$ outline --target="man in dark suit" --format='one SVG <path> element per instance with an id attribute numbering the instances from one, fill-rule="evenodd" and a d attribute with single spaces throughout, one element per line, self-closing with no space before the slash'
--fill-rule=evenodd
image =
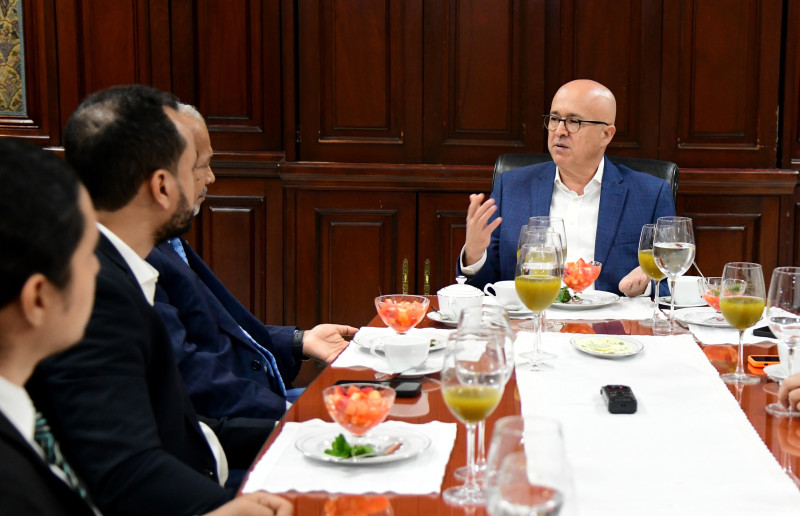
<path id="1" fill-rule="evenodd" d="M 39 415 L 23 386 L 41 360 L 72 345 L 82 337 L 93 307 L 98 260 L 94 252 L 98 239 L 97 220 L 87 191 L 60 159 L 33 145 L 9 139 L 0 139 L 0 219 L 4 221 L 0 228 L 0 283 L 0 508 L 3 514 L 18 516 L 35 515 L 90 516 L 100 514 L 82 482 L 62 456 L 59 444 L 49 433 L 46 420 Z M 278 497 L 259 492 L 257 497 L 241 497 L 207 516 L 218 516 L 238 514 L 291 514 L 291 504 Z"/>
<path id="2" fill-rule="evenodd" d="M 322 324 L 304 332 L 293 326 L 265 326 L 241 304 L 183 239 L 177 237 L 157 244 L 146 260 L 160 272 L 155 298 L 155 307 L 164 321 L 171 338 L 175 358 L 198 414 L 211 417 L 257 417 L 277 420 L 285 414 L 287 400 L 292 402 L 300 389 L 292 389 L 292 382 L 298 374 L 302 360 L 309 357 L 331 363 L 348 344 L 344 337 L 352 337 L 358 329 L 342 325 Z M 191 130 L 197 151 L 197 159 L 194 169 L 196 188 L 202 190 L 193 210 L 198 213 L 208 185 L 215 180 L 210 164 L 213 153 L 207 128 L 202 116 L 194 107 L 182 103 L 179 107 L 179 120 Z"/>
<path id="3" fill-rule="evenodd" d="M 498 177 L 489 200 L 484 203 L 482 194 L 470 196 L 466 241 L 457 268 L 469 277 L 468 283 L 481 287 L 490 282 L 513 279 L 520 228 L 533 216 L 555 216 L 565 219 L 567 238 L 567 262 L 580 258 L 599 261 L 604 265 L 595 284 L 597 289 L 633 296 L 642 294 L 650 281 L 638 265 L 638 243 L 643 224 L 656 222 L 659 217 L 676 215 L 670 187 L 665 181 L 611 162 L 603 156 L 615 133 L 616 103 L 613 94 L 601 84 L 587 80 L 576 80 L 562 86 L 553 98 L 550 114 L 545 115 L 545 126 L 548 130 L 548 145 L 553 161 L 510 171 Z"/>
<path id="4" fill-rule="evenodd" d="M 36 405 L 46 415 L 69 460 L 86 481 L 97 505 L 106 514 L 156 515 L 198 514 L 220 506 L 232 497 L 236 490 L 223 487 L 228 468 L 247 468 L 272 428 L 257 420 L 199 422 L 173 359 L 168 335 L 152 304 L 158 274 L 143 260 L 157 241 L 184 233 L 192 221 L 193 205 L 199 197 L 192 171 L 197 153 L 189 130 L 177 120 L 177 99 L 172 95 L 136 85 L 99 91 L 86 99 L 68 121 L 64 136 L 66 157 L 85 184 L 97 210 L 101 237 L 96 253 L 100 263 L 94 307 L 83 339 L 74 347 L 41 362 L 28 386 Z"/>

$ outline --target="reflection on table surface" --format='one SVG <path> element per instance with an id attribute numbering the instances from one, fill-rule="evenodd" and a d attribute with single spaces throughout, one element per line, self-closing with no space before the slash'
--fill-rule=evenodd
<path id="1" fill-rule="evenodd" d="M 727 386 L 760 436 L 786 472 L 791 476 L 800 471 L 800 419 L 777 419 L 766 414 L 764 406 L 776 400 L 777 384 L 768 379 L 761 369 L 754 368 L 745 361 L 747 372 L 761 376 L 760 384 L 741 386 Z M 482 507 L 460 508 L 445 504 L 440 495 L 412 496 L 400 496 L 392 494 L 369 496 L 351 496 L 323 493 L 302 494 L 287 493 L 283 495 L 295 502 L 295 514 L 336 514 L 335 509 L 353 506 L 353 514 L 459 514 L 480 515 L 487 514 Z M 277 436 L 284 422 L 299 422 L 316 418 L 331 421 L 322 403 L 321 390 L 339 380 L 374 380 L 374 372 L 366 368 L 337 368 L 327 367 L 291 408 L 265 445 L 262 454 Z M 423 391 L 420 397 L 409 399 L 398 399 L 388 419 L 417 423 L 432 421 L 457 422 L 445 405 L 439 392 L 438 374 L 423 378 Z M 567 333 L 627 335 L 652 335 L 651 328 L 640 325 L 638 321 L 620 320 L 595 321 L 555 320 L 551 330 Z M 516 380 L 513 376 L 508 383 L 499 406 L 487 420 L 487 442 L 494 423 L 499 418 L 508 415 L 520 414 L 520 403 Z M 727 345 L 699 345 L 714 367 L 721 373 L 736 370 L 736 344 Z M 461 483 L 454 478 L 454 470 L 466 463 L 464 426 L 459 424 L 457 436 L 442 484 L 442 490 Z M 745 345 L 745 354 L 777 354 L 777 346 L 768 341 L 761 344 Z M 418 327 L 447 328 L 426 317 Z M 377 317 L 370 322 L 370 326 L 385 326 Z M 511 320 L 515 332 L 522 320 Z M 360 511 L 359 507 L 374 509 L 373 512 Z"/>

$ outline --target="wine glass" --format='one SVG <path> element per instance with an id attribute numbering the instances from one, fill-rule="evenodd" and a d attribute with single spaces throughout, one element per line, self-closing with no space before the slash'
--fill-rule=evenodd
<path id="1" fill-rule="evenodd" d="M 653 246 L 653 254 L 656 265 L 669 279 L 670 292 L 674 294 L 676 278 L 683 275 L 693 263 L 696 251 L 691 219 L 684 217 L 660 217 L 657 221 Z M 675 297 L 671 295 L 669 319 L 669 326 L 662 332 L 668 334 L 686 333 L 676 326 L 674 315 Z"/>
<path id="2" fill-rule="evenodd" d="M 452 414 L 466 426 L 467 434 L 467 477 L 464 485 L 449 488 L 442 493 L 444 500 L 449 503 L 457 505 L 479 505 L 485 503 L 485 495 L 476 480 L 474 451 L 476 423 L 485 419 L 495 410 L 502 396 L 506 379 L 506 365 L 502 333 L 495 330 L 479 330 L 466 333 L 454 332 L 450 337 L 441 375 L 442 394 L 445 402 Z"/>
<path id="3" fill-rule="evenodd" d="M 324 405 L 330 416 L 342 427 L 354 437 L 348 444 L 369 444 L 364 438 L 367 432 L 382 422 L 390 412 L 395 400 L 395 391 L 392 387 L 371 383 L 353 383 L 336 385 L 325 388 L 322 393 Z"/>
<path id="4" fill-rule="evenodd" d="M 500 305 L 484 305 L 480 307 L 468 307 L 462 311 L 459 321 L 457 331 L 463 333 L 468 333 L 476 330 L 493 329 L 502 332 L 507 371 L 505 381 L 507 382 L 513 372 L 514 363 L 513 346 L 514 337 L 507 310 Z M 477 426 L 477 455 L 475 465 L 475 473 L 480 481 L 484 475 L 486 464 L 485 429 L 485 423 L 482 419 Z M 464 481 L 467 476 L 467 466 L 456 468 L 454 475 L 457 479 Z"/>
<path id="5" fill-rule="evenodd" d="M 554 302 L 560 289 L 563 272 L 562 250 L 560 244 L 560 237 L 551 230 L 537 229 L 527 231 L 527 243 L 523 244 L 517 262 L 515 272 L 515 286 L 520 299 L 533 313 L 534 350 L 521 356 L 530 359 L 534 370 L 539 370 L 545 367 L 544 360 L 555 358 L 554 354 L 542 352 L 540 346 L 542 326 L 541 321 L 541 313 Z"/>
<path id="6" fill-rule="evenodd" d="M 659 315 L 659 290 L 660 282 L 667 276 L 655 263 L 653 248 L 656 226 L 655 224 L 645 224 L 642 228 L 639 242 L 638 255 L 639 264 L 643 271 L 654 283 L 654 309 L 652 318 L 639 323 L 643 326 L 657 326 L 660 320 Z"/>
<path id="7" fill-rule="evenodd" d="M 492 472 L 487 474 L 487 510 L 491 516 L 509 516 L 521 514 L 559 514 L 572 496 L 571 476 L 565 456 L 561 427 L 557 420 L 540 417 L 517 418 L 505 423 L 499 434 L 493 435 L 490 461 Z"/>
<path id="8" fill-rule="evenodd" d="M 786 379 L 793 374 L 793 370 L 795 348 L 800 344 L 800 267 L 780 267 L 773 270 L 767 301 L 767 309 L 766 313 L 769 327 L 780 341 L 787 346 L 788 354 L 788 360 L 786 366 Z M 766 406 L 766 411 L 774 416 L 783 417 L 800 417 L 800 412 L 793 407 L 785 407 L 776 401 Z"/>
<path id="9" fill-rule="evenodd" d="M 424 317 L 430 302 L 429 299 L 423 296 L 396 294 L 386 295 L 376 297 L 374 302 L 379 316 L 385 324 L 395 330 L 399 335 L 403 335 L 416 326 Z"/>
<path id="10" fill-rule="evenodd" d="M 744 262 L 733 262 L 725 264 L 723 271 L 720 304 L 720 309 L 725 320 L 739 332 L 738 356 L 736 372 L 723 374 L 720 376 L 726 383 L 743 384 L 753 384 L 761 382 L 759 377 L 751 375 L 745 373 L 743 365 L 744 358 L 743 337 L 744 331 L 755 324 L 762 316 L 765 305 L 765 290 L 762 269 L 759 264 Z"/>
<path id="11" fill-rule="evenodd" d="M 560 236 L 562 245 L 562 264 L 567 262 L 566 256 L 567 254 L 567 241 L 564 222 L 562 218 L 547 216 L 535 216 L 529 218 L 528 227 L 532 229 L 536 227 L 549 227 Z"/>
<path id="12" fill-rule="evenodd" d="M 702 297 L 710 307 L 714 309 L 716 313 L 712 316 L 708 317 L 704 322 L 711 323 L 722 323 L 726 320 L 721 316 L 720 309 L 720 295 L 722 283 L 722 277 L 702 277 L 698 279 L 698 288 Z"/>

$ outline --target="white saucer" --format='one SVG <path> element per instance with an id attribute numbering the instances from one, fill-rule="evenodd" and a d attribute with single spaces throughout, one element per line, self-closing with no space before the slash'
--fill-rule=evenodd
<path id="1" fill-rule="evenodd" d="M 605 358 L 622 358 L 637 354 L 643 350 L 643 344 L 638 340 L 625 336 L 603 335 L 588 335 L 579 337 L 571 337 L 570 342 L 577 350 L 596 357 Z M 611 339 L 621 342 L 619 348 L 612 351 L 603 351 L 596 349 L 592 346 L 588 345 L 591 341 L 601 341 L 607 339 Z"/>
<path id="2" fill-rule="evenodd" d="M 515 319 L 528 319 L 533 317 L 533 312 L 526 308 L 521 308 L 523 309 L 515 310 L 507 309 L 510 318 Z"/>
<path id="3" fill-rule="evenodd" d="M 383 354 L 381 339 L 387 338 L 387 335 L 381 334 L 375 334 L 365 337 L 358 337 L 351 341 L 369 353 L 374 346 L 376 353 Z M 426 332 L 424 328 L 411 330 L 415 336 L 423 336 L 431 339 L 433 343 L 429 349 L 430 352 L 441 350 L 446 347 L 446 338 L 435 332 L 440 330 Z"/>
<path id="4" fill-rule="evenodd" d="M 458 321 L 450 319 L 443 319 L 439 313 L 431 311 L 427 313 L 427 317 L 431 320 L 438 323 L 451 327 L 457 327 Z"/>
<path id="5" fill-rule="evenodd" d="M 552 308 L 567 310 L 584 310 L 598 308 L 610 305 L 618 301 L 620 296 L 613 293 L 595 290 L 593 291 L 588 291 L 577 294 L 580 298 L 580 301 L 568 303 L 553 302 Z"/>
<path id="6" fill-rule="evenodd" d="M 782 364 L 771 364 L 773 365 L 768 365 L 763 368 L 764 373 L 768 376 L 769 379 L 776 382 L 780 382 L 786 378 L 786 371 Z"/>
<path id="7" fill-rule="evenodd" d="M 713 308 L 706 306 L 697 308 L 686 308 L 675 311 L 675 316 L 678 321 L 684 325 L 691 324 L 702 326 L 721 328 L 732 328 L 723 318 L 721 321 L 716 319 L 717 313 Z"/>
<path id="8" fill-rule="evenodd" d="M 432 441 L 426 435 L 401 429 L 393 429 L 382 432 L 377 427 L 367 437 L 359 440 L 382 447 L 389 443 L 401 442 L 400 448 L 392 454 L 383 456 L 362 458 L 357 457 L 343 458 L 325 454 L 324 450 L 329 449 L 336 435 L 330 430 L 319 431 L 301 438 L 296 443 L 296 447 L 304 456 L 316 460 L 346 465 L 359 466 L 388 463 L 408 459 L 417 455 L 430 447 Z"/>
<path id="9" fill-rule="evenodd" d="M 680 304 L 676 303 L 674 308 L 681 308 L 702 307 L 709 306 L 706 302 L 701 299 L 694 303 L 684 304 Z M 671 300 L 671 296 L 660 296 L 658 299 L 660 305 L 666 306 L 670 306 Z"/>

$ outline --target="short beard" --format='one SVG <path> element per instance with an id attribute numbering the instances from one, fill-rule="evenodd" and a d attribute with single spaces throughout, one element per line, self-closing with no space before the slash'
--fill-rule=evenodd
<path id="1" fill-rule="evenodd" d="M 176 210 L 172 215 L 169 220 L 155 231 L 154 238 L 155 242 L 158 243 L 168 239 L 178 237 L 184 234 L 191 228 L 193 216 L 193 209 L 190 205 L 183 191 L 181 189 L 179 202 Z"/>

